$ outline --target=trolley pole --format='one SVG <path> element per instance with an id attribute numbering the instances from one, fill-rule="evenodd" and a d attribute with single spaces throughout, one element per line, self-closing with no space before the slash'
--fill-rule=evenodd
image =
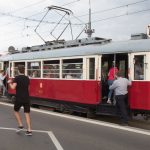
<path id="1" fill-rule="evenodd" d="M 94 34 L 94 29 L 91 29 L 91 4 L 90 0 L 89 1 L 89 21 L 87 26 L 87 30 L 86 28 L 85 33 L 88 35 L 89 39 L 92 35 L 93 32 Z"/>

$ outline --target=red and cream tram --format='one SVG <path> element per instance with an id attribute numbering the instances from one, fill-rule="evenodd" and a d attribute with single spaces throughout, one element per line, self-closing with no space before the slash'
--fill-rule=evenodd
<path id="1" fill-rule="evenodd" d="M 3 56 L 0 57 L 1 69 L 8 65 L 9 77 L 12 78 L 17 75 L 17 66 L 21 64 L 25 65 L 25 72 L 30 78 L 30 95 L 32 104 L 52 107 L 61 111 L 66 110 L 83 112 L 88 114 L 92 113 L 101 114 L 115 114 L 115 106 L 106 104 L 107 99 L 106 98 L 108 93 L 107 78 L 108 71 L 113 61 L 115 61 L 116 66 L 122 71 L 125 77 L 127 77 L 129 70 L 132 80 L 132 85 L 129 89 L 129 99 L 128 97 L 129 109 L 135 114 L 141 113 L 139 114 L 150 115 L 150 39 L 137 39 L 142 35 L 136 35 L 131 38 L 131 40 L 125 41 L 113 42 L 109 39 L 95 38 L 80 39 L 73 42 L 68 42 L 62 41 L 56 44 L 54 42 L 50 42 L 44 45 L 40 45 L 36 46 L 23 48 L 20 52 Z M 8 92 L 11 96 L 15 95 L 15 91 L 8 88 Z M 137 72 L 137 63 L 140 67 L 141 71 Z"/>

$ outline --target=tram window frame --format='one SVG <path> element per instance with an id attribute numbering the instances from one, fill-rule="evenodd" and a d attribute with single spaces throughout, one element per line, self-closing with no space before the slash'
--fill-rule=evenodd
<path id="1" fill-rule="evenodd" d="M 43 71 L 43 78 L 60 78 L 60 60 L 44 60 L 43 63 L 43 69 L 42 67 Z M 46 70 L 45 68 L 46 66 Z"/>
<path id="2" fill-rule="evenodd" d="M 38 61 L 28 61 L 27 64 L 27 75 L 32 78 L 41 78 L 41 61 L 37 60 Z M 31 65 L 32 63 L 32 67 Z"/>
<path id="3" fill-rule="evenodd" d="M 63 59 L 62 62 L 62 78 L 65 79 L 83 79 L 83 58 L 69 58 L 67 59 Z"/>
<path id="4" fill-rule="evenodd" d="M 145 62 L 144 64 L 145 60 L 145 55 L 141 54 L 142 55 L 134 55 L 134 61 L 133 59 L 134 67 L 134 80 L 145 80 Z"/>

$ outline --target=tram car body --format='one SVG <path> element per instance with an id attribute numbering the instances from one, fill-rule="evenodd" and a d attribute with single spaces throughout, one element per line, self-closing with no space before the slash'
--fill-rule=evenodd
<path id="1" fill-rule="evenodd" d="M 31 103 L 38 105 L 52 107 L 61 111 L 65 110 L 76 111 L 87 113 L 106 114 L 115 114 L 115 106 L 106 104 L 107 99 L 106 98 L 108 93 L 107 78 L 108 70 L 114 60 L 119 70 L 122 70 L 124 77 L 128 78 L 129 71 L 132 81 L 132 85 L 129 89 L 128 103 L 130 111 L 136 114 L 140 113 L 145 115 L 150 114 L 150 39 L 133 39 L 126 41 L 113 42 L 109 39 L 93 38 L 84 40 L 84 42 L 79 41 L 74 44 L 73 43 L 69 44 L 53 46 L 53 43 L 31 47 L 23 48 L 22 52 L 1 56 L 0 60 L 1 64 L 1 69 L 8 65 L 9 78 L 14 78 L 17 74 L 17 66 L 21 64 L 25 65 L 25 74 L 30 77 L 30 93 Z M 137 75 L 136 64 L 139 63 L 141 70 L 140 74 Z M 11 90 L 8 86 L 8 92 L 11 96 L 15 95 L 15 90 Z"/>

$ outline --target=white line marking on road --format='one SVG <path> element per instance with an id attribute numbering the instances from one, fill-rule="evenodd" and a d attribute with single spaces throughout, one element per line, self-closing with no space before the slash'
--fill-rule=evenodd
<path id="1" fill-rule="evenodd" d="M 7 130 L 16 131 L 17 129 L 16 128 L 12 128 L 0 127 L 0 130 Z M 49 131 L 37 130 L 32 130 L 33 132 L 42 133 L 47 133 L 51 131 Z M 23 129 L 23 131 L 26 131 L 26 129 Z"/>
<path id="2" fill-rule="evenodd" d="M 76 116 L 72 116 L 64 114 L 60 114 L 55 112 L 52 112 L 44 110 L 40 110 L 32 108 L 31 110 L 35 112 L 37 112 L 50 115 L 56 116 L 69 119 L 75 120 L 87 123 L 98 125 L 102 126 L 109 127 L 113 128 L 127 131 L 141 134 L 146 135 L 150 135 L 150 132 L 147 130 L 136 128 L 130 127 L 126 126 L 128 127 L 122 127 L 122 126 L 111 123 L 107 123 L 103 121 L 98 121 L 90 119 L 77 117 Z M 0 102 L 1 105 L 12 106 L 10 107 L 14 106 L 11 104 Z"/>
<path id="3" fill-rule="evenodd" d="M 44 133 L 48 134 L 53 143 L 57 149 L 58 150 L 64 150 L 60 144 L 55 136 L 52 131 L 48 131 L 38 130 L 31 130 L 34 132 L 40 133 Z M 16 129 L 14 128 L 10 128 L 0 127 L 0 130 L 5 130 L 16 131 Z M 25 131 L 25 130 L 24 129 L 24 131 Z"/>
<path id="4" fill-rule="evenodd" d="M 10 128 L 0 127 L 0 130 L 8 130 L 15 131 L 17 129 L 13 128 Z"/>
<path id="5" fill-rule="evenodd" d="M 52 132 L 48 132 L 48 134 L 53 142 L 57 149 L 58 150 L 64 150 L 58 141 L 55 136 Z"/>

